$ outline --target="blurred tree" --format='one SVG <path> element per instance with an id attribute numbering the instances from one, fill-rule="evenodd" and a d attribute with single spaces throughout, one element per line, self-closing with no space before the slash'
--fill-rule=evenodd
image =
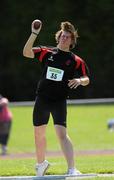
<path id="1" fill-rule="evenodd" d="M 114 64 L 113 57 L 114 51 L 113 38 L 114 16 L 114 5 L 113 0 L 82 0 L 69 0 L 52 0 L 44 1 L 46 0 L 39 1 L 35 0 L 31 1 L 31 0 L 26 1 L 18 0 L 7 0 L 1 1 L 1 5 L 0 18 L 1 22 L 0 35 L 0 79 L 0 93 L 8 97 L 11 101 L 29 100 L 33 100 L 35 97 L 35 91 L 40 74 L 41 71 L 39 63 L 30 59 L 24 58 L 22 54 L 23 47 L 31 32 L 31 22 L 37 18 L 42 20 L 43 26 L 40 34 L 35 44 L 47 45 L 56 46 L 54 36 L 56 31 L 59 30 L 60 22 L 68 20 L 72 22 L 78 30 L 80 36 L 76 47 L 73 51 L 83 58 L 87 63 L 89 67 L 91 76 L 91 83 L 88 87 L 84 88 L 79 88 L 75 91 L 72 92 L 72 98 L 88 98 L 113 97 L 114 86 L 113 83 L 113 68 Z"/>

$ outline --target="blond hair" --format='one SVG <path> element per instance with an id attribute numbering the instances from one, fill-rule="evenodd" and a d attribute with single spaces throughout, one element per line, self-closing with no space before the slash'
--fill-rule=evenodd
<path id="1" fill-rule="evenodd" d="M 65 31 L 71 33 L 72 44 L 70 45 L 70 49 L 74 48 L 77 41 L 78 36 L 79 38 L 77 30 L 75 30 L 74 25 L 73 26 L 70 22 L 66 21 L 67 22 L 61 22 L 61 27 L 60 25 L 61 29 L 60 30 L 56 32 L 55 37 L 57 44 L 59 41 L 59 39 L 63 31 Z"/>

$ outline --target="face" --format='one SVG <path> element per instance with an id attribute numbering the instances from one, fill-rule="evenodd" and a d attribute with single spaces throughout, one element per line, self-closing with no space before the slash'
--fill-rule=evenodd
<path id="1" fill-rule="evenodd" d="M 59 45 L 63 47 L 64 48 L 68 48 L 68 50 L 72 42 L 71 35 L 71 33 L 69 32 L 63 31 L 59 39 Z"/>

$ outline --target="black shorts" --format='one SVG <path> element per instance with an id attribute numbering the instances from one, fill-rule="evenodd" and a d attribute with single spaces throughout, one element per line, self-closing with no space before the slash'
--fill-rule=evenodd
<path id="1" fill-rule="evenodd" d="M 61 125 L 65 127 L 66 127 L 66 119 L 67 111 L 66 104 L 66 100 L 63 100 L 55 102 L 48 102 L 41 98 L 37 97 L 35 103 L 33 111 L 33 124 L 34 126 L 38 126 L 46 124 L 48 124 L 49 119 L 50 115 L 50 112 L 53 118 L 53 121 L 55 125 Z"/>

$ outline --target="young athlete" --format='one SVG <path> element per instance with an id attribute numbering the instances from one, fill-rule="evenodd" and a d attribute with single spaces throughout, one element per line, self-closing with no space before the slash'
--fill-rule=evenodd
<path id="1" fill-rule="evenodd" d="M 46 144 L 46 129 L 48 122 L 50 114 L 52 115 L 54 123 L 55 130 L 57 135 L 63 152 L 67 162 L 68 166 L 67 175 L 75 175 L 80 174 L 80 171 L 75 168 L 73 147 L 70 139 L 67 133 L 67 128 L 66 115 L 67 117 L 66 101 L 68 94 L 70 88 L 76 88 L 80 85 L 85 86 L 89 84 L 89 79 L 88 74 L 87 67 L 85 63 L 81 58 L 70 51 L 73 47 L 74 48 L 77 40 L 78 34 L 74 27 L 71 23 L 67 21 L 61 23 L 61 29 L 55 34 L 55 38 L 58 46 L 51 48 L 45 46 L 33 47 L 33 45 L 41 29 L 42 23 L 38 29 L 33 28 L 35 21 L 33 21 L 31 27 L 31 34 L 24 47 L 23 52 L 23 56 L 31 58 L 36 58 L 42 65 L 42 72 L 40 80 L 38 83 L 36 99 L 34 108 L 33 113 L 33 121 L 35 138 L 36 152 L 37 162 L 36 166 L 36 170 L 37 176 L 43 176 L 48 168 L 50 164 L 45 158 Z"/>

